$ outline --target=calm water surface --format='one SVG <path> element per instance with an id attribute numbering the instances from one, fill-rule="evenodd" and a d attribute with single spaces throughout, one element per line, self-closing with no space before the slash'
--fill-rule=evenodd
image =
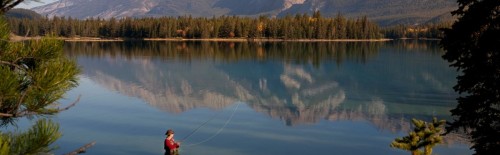
<path id="1" fill-rule="evenodd" d="M 77 42 L 65 44 L 65 51 L 68 56 L 77 60 L 83 71 L 80 77 L 80 85 L 68 93 L 67 99 L 61 102 L 70 102 L 80 95 L 81 99 L 77 106 L 58 115 L 56 119 L 60 124 L 64 136 L 56 142 L 60 147 L 55 154 L 66 153 L 94 140 L 98 143 L 86 153 L 95 154 L 162 154 L 164 134 L 167 129 L 174 129 L 177 141 L 183 140 L 180 155 L 214 154 L 221 155 L 294 155 L 315 154 L 320 155 L 343 154 L 411 154 L 388 146 L 395 137 L 402 137 L 411 129 L 410 118 L 430 120 L 434 116 L 443 119 L 450 119 L 449 112 L 455 105 L 456 93 L 452 90 L 457 73 L 441 58 L 442 52 L 435 41 L 397 41 L 381 43 L 338 43 L 280 42 L 258 43 L 232 42 L 97 42 L 93 43 Z M 434 153 L 444 155 L 471 154 L 466 144 L 457 142 L 458 136 L 449 136 L 446 143 L 435 148 Z"/>

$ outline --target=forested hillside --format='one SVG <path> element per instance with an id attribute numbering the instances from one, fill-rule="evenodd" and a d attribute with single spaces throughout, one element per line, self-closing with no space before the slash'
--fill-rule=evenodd
<path id="1" fill-rule="evenodd" d="M 270 18 L 266 16 L 261 16 L 257 18 L 232 16 L 225 16 L 208 18 L 202 17 L 193 17 L 189 16 L 149 18 L 97 19 L 92 18 L 83 20 L 79 19 L 60 17 L 31 19 L 27 18 L 8 18 L 13 33 L 24 36 L 35 36 L 54 35 L 64 37 L 88 37 L 111 38 L 188 38 L 195 39 L 218 38 L 233 38 L 248 39 L 257 38 L 294 40 L 297 39 L 369 39 L 392 38 L 440 38 L 442 33 L 439 29 L 451 26 L 451 22 L 441 22 L 437 24 L 432 23 L 421 25 L 399 25 L 380 28 L 376 23 L 372 22 L 365 16 L 358 18 L 347 18 L 339 14 L 334 17 L 323 17 L 319 11 L 310 16 L 306 14 L 298 14 L 294 16 L 288 16 L 276 18 Z"/>
<path id="2" fill-rule="evenodd" d="M 111 19 L 107 20 L 103 19 L 92 19 L 81 20 L 73 18 L 66 18 L 54 17 L 50 19 L 46 18 L 36 20 L 20 19 L 8 19 L 14 33 L 23 35 L 27 34 L 31 36 L 49 35 L 53 35 L 65 37 L 90 37 L 113 38 L 260 38 L 283 39 L 379 39 L 383 37 L 377 24 L 369 21 L 366 17 L 351 19 L 340 16 L 329 18 L 322 17 L 318 11 L 312 16 L 305 14 L 302 15 L 288 16 L 281 18 L 271 18 L 264 16 L 257 18 L 230 16 L 225 16 L 209 18 L 201 17 L 196 18 L 189 16 L 152 18 L 135 18 Z"/>
<path id="3" fill-rule="evenodd" d="M 8 18 L 18 18 L 37 19 L 41 19 L 42 17 L 41 15 L 31 10 L 23 9 L 13 9 L 11 10 L 10 10 L 4 15 Z"/>
<path id="4" fill-rule="evenodd" d="M 326 17 L 334 17 L 338 14 L 351 18 L 355 18 L 364 16 L 382 26 L 402 24 L 423 24 L 433 20 L 440 16 L 442 20 L 452 20 L 450 16 L 446 16 L 451 11 L 457 8 L 455 0 L 60 0 L 60 1 L 34 8 L 33 10 L 43 15 L 64 17 L 69 17 L 81 19 L 92 18 L 103 18 L 148 17 L 179 16 L 183 16 L 190 15 L 194 17 L 217 17 L 223 15 L 231 15 L 250 17 L 268 16 L 269 17 L 283 17 L 287 15 L 291 15 L 307 13 L 311 15 L 316 11 L 320 11 Z"/>

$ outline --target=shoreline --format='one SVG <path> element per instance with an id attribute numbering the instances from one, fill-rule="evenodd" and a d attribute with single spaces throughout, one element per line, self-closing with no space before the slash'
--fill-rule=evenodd
<path id="1" fill-rule="evenodd" d="M 198 41 L 221 42 L 382 42 L 391 41 L 395 39 L 382 38 L 380 39 L 282 39 L 274 38 L 276 39 L 270 38 L 110 38 L 88 37 L 74 37 L 70 38 L 64 37 L 56 37 L 55 39 L 62 40 L 66 42 L 112 42 L 135 41 Z M 28 37 L 15 35 L 11 34 L 10 40 L 14 41 L 37 40 L 43 38 L 39 36 L 33 37 Z"/>
<path id="2" fill-rule="evenodd" d="M 114 38 L 110 39 L 100 38 L 62 38 L 62 40 L 69 42 L 101 42 L 118 41 L 116 42 L 123 41 L 199 41 L 222 42 L 380 42 L 391 41 L 394 39 L 381 38 L 383 39 L 281 39 L 259 38 L 202 38 L 204 39 L 198 38 L 143 38 L 139 39 L 135 38 Z"/>
<path id="3" fill-rule="evenodd" d="M 389 41 L 397 40 L 399 39 L 380 38 L 382 39 L 282 39 L 274 38 L 276 39 L 270 38 L 202 38 L 143 38 L 110 38 L 88 37 L 74 37 L 70 38 L 64 37 L 56 37 L 56 39 L 62 40 L 66 42 L 112 42 L 135 41 L 193 41 L 198 41 L 221 42 L 385 42 Z M 35 40 L 43 38 L 39 36 L 33 37 L 28 37 L 13 35 L 10 36 L 11 40 L 14 41 Z M 428 40 L 438 40 L 440 39 L 426 38 L 399 38 L 405 40 L 409 39 Z"/>

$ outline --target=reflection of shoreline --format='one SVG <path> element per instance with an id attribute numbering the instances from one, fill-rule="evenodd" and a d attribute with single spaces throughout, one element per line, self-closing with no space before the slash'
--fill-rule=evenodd
<path id="1" fill-rule="evenodd" d="M 266 114 L 273 118 L 281 120 L 290 126 L 302 124 L 310 124 L 325 120 L 335 121 L 346 120 L 354 121 L 359 120 L 369 122 L 382 131 L 403 132 L 410 130 L 409 116 L 400 116 L 388 115 L 390 109 L 379 95 L 375 93 L 366 95 L 376 98 L 366 103 L 354 102 L 343 103 L 354 97 L 353 92 L 345 92 L 344 85 L 340 86 L 339 82 L 353 80 L 354 84 L 347 86 L 357 88 L 358 82 L 349 75 L 354 72 L 338 72 L 344 75 L 343 79 L 337 77 L 337 72 L 331 72 L 332 65 L 328 66 L 324 62 L 340 64 L 344 61 L 348 62 L 365 63 L 378 56 L 380 44 L 373 43 L 261 43 L 207 42 L 118 42 L 116 43 L 67 43 L 65 48 L 69 56 L 77 57 L 91 79 L 111 90 L 130 96 L 141 98 L 152 106 L 164 111 L 175 113 L 179 113 L 192 109 L 205 107 L 215 109 L 221 109 L 239 101 L 246 103 L 257 112 Z M 434 86 L 442 80 L 433 76 L 432 72 L 425 72 L 423 81 L 418 85 L 427 88 L 425 84 Z M 393 81 L 372 77 L 375 73 L 370 72 L 366 74 L 354 74 L 362 77 L 365 84 L 370 82 L 385 83 Z M 405 83 L 398 83 L 391 85 L 397 88 L 412 86 Z M 362 93 L 371 92 L 369 85 Z M 426 46 L 415 46 L 411 48 L 429 48 Z M 379 88 L 386 85 L 375 85 L 371 87 Z M 401 74 L 389 72 L 393 75 Z M 394 103 L 393 100 L 386 103 Z M 361 102 L 367 99 L 362 98 Z"/>
<path id="2" fill-rule="evenodd" d="M 275 38 L 276 39 L 269 38 L 200 38 L 196 39 L 184 38 L 111 38 L 89 37 L 59 37 L 55 39 L 63 40 L 67 42 L 108 42 L 112 41 L 116 42 L 131 41 L 202 41 L 225 42 L 282 42 L 384 42 L 394 40 L 392 39 L 385 38 L 379 39 L 283 39 Z M 41 37 L 30 37 L 14 35 L 11 35 L 11 40 L 17 41 L 32 40 L 37 40 Z"/>
<path id="3" fill-rule="evenodd" d="M 123 42 L 65 42 L 65 50 L 68 56 L 87 56 L 100 58 L 105 57 L 116 58 L 117 56 L 129 58 L 138 57 L 149 59 L 171 60 L 172 59 L 185 61 L 200 60 L 215 60 L 225 62 L 231 62 L 243 60 L 280 60 L 287 61 L 294 60 L 294 63 L 311 63 L 314 65 L 327 61 L 335 61 L 341 63 L 347 60 L 352 60 L 364 62 L 377 55 L 379 49 L 382 44 L 381 42 L 228 42 L 180 41 L 127 41 Z M 315 52 L 305 52 L 312 49 Z"/>
<path id="4" fill-rule="evenodd" d="M 130 38 L 132 39 L 126 38 L 98 38 L 85 37 L 81 38 L 57 38 L 69 42 L 96 42 L 123 41 L 200 41 L 223 42 L 383 42 L 390 41 L 393 39 L 280 39 L 258 38 L 212 38 L 200 39 L 178 38 L 144 38 L 138 39 Z M 28 38 L 21 38 L 26 40 L 30 38 Z"/>

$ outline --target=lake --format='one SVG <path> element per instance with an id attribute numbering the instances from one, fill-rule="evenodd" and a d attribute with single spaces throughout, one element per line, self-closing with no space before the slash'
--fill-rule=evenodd
<path id="1" fill-rule="evenodd" d="M 78 87 L 70 91 L 62 103 L 71 103 L 81 94 L 81 99 L 76 106 L 57 115 L 54 119 L 60 124 L 63 135 L 56 143 L 60 148 L 54 152 L 61 155 L 93 141 L 97 144 L 88 150 L 87 154 L 162 154 L 165 130 L 172 128 L 175 132 L 175 140 L 182 141 L 180 155 L 214 154 L 221 155 L 294 155 L 369 154 L 382 155 L 411 153 L 388 147 L 392 140 L 406 135 L 412 128 L 410 121 L 413 117 L 429 121 L 434 117 L 451 120 L 449 109 L 454 108 L 458 94 L 453 91 L 457 73 L 441 56 L 443 52 L 436 41 L 424 41 L 409 40 L 383 42 L 241 42 L 151 41 L 101 42 L 66 42 L 64 49 L 67 56 L 76 60 L 82 69 Z M 434 154 L 445 155 L 472 154 L 467 143 L 460 142 L 460 136 L 452 135 L 447 137 L 445 144 L 438 145 L 434 150 Z"/>

